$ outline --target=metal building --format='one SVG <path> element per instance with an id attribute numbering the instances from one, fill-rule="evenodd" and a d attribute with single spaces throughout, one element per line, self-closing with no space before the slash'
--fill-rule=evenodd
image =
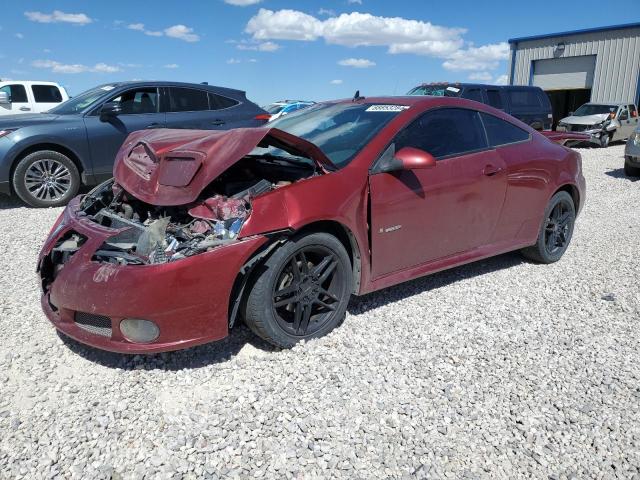
<path id="1" fill-rule="evenodd" d="M 555 122 L 588 101 L 601 102 L 619 102 L 640 103 L 640 23 L 635 23 L 510 39 L 509 43 L 511 48 L 509 85 L 530 85 L 539 86 L 549 94 L 553 109 Z"/>

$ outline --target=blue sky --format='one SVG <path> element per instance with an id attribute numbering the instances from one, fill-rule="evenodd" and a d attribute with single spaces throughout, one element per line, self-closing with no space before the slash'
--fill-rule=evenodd
<path id="1" fill-rule="evenodd" d="M 521 2 L 512 1 L 350 0 L 289 0 L 115 1 L 25 1 L 5 4 L 0 22 L 0 78 L 52 80 L 65 85 L 72 96 L 97 84 L 119 80 L 148 79 L 202 82 L 244 89 L 249 98 L 261 104 L 284 98 L 320 100 L 350 96 L 359 88 L 363 95 L 401 94 L 422 81 L 503 81 L 507 70 L 508 38 L 638 21 L 638 0 L 618 0 L 613 8 L 603 8 L 602 1 L 553 1 Z"/>

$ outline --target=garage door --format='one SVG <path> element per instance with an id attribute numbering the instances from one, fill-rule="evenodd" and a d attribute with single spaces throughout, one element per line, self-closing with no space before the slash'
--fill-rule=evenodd
<path id="1" fill-rule="evenodd" d="M 568 89 L 577 89 L 592 88 L 594 73 L 596 55 L 590 55 L 584 56 L 561 58 L 538 60 L 533 62 L 533 85 L 538 86 L 545 90 Z"/>

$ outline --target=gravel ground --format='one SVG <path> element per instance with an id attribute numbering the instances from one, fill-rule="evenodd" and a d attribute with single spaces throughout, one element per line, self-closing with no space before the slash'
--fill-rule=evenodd
<path id="1" fill-rule="evenodd" d="M 41 313 L 34 267 L 37 251 L 60 209 L 33 211 L 3 197 L 0 204 L 0 328 L 5 335 L 0 344 L 0 478 L 329 478 L 581 478 L 640 478 L 640 327 L 638 236 L 640 229 L 640 182 L 624 178 L 621 146 L 581 150 L 588 187 L 588 202 L 577 224 L 572 245 L 562 261 L 552 266 L 533 265 L 514 253 L 448 271 L 352 300 L 345 324 L 329 336 L 286 351 L 274 351 L 241 326 L 227 340 L 181 352 L 145 357 L 127 357 L 95 351 L 58 336 Z"/>

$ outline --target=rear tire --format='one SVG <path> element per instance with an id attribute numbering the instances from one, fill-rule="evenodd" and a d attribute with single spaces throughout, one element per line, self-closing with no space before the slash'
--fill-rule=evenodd
<path id="1" fill-rule="evenodd" d="M 350 259 L 343 245 L 333 236 L 326 233 L 314 233 L 293 238 L 278 249 L 259 267 L 243 306 L 244 321 L 254 333 L 277 347 L 290 348 L 300 341 L 324 336 L 343 322 L 352 290 L 352 273 Z"/>
<path id="2" fill-rule="evenodd" d="M 640 167 L 635 167 L 631 165 L 628 161 L 625 161 L 624 170 L 625 175 L 631 177 L 640 177 Z"/>
<path id="3" fill-rule="evenodd" d="M 80 176 L 77 166 L 66 156 L 58 152 L 49 150 L 43 150 L 29 154 L 19 161 L 13 173 L 12 180 L 12 186 L 15 192 L 21 200 L 30 206 L 39 208 L 63 206 L 78 193 L 80 185 Z"/>
<path id="4" fill-rule="evenodd" d="M 546 207 L 544 215 L 544 219 L 541 226 L 536 244 L 521 250 L 521 253 L 527 258 L 539 263 L 549 264 L 558 261 L 562 257 L 569 245 L 572 237 L 575 221 L 575 206 L 571 195 L 564 191 L 560 191 L 553 196 Z"/>

